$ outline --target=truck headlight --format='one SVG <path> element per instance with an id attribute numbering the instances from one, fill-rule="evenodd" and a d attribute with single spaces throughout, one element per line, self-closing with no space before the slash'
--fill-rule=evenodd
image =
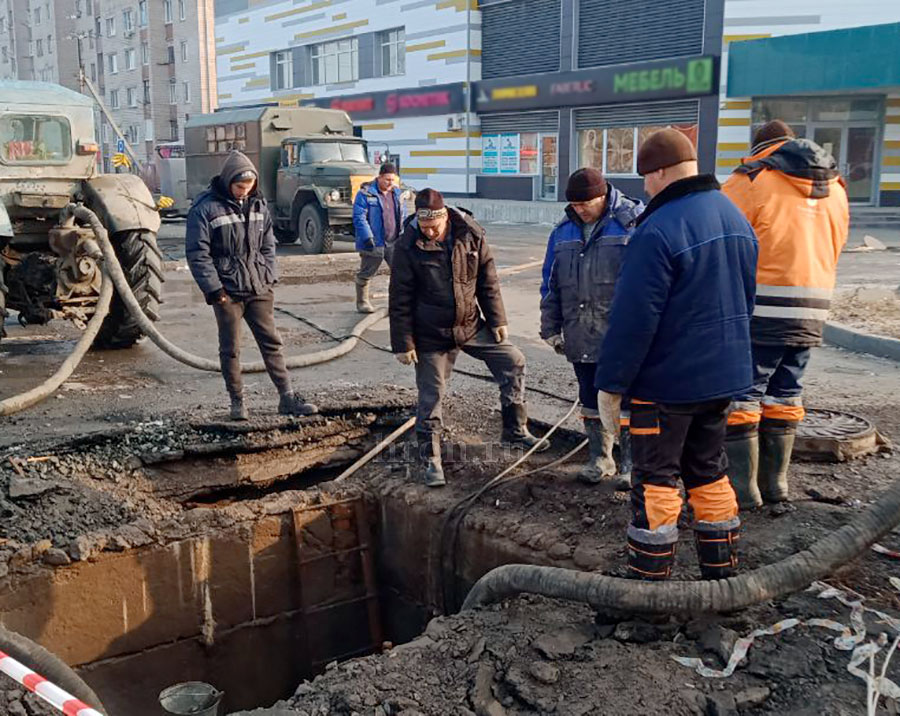
<path id="1" fill-rule="evenodd" d="M 333 203 L 340 203 L 341 195 L 339 190 L 336 189 L 331 191 L 328 195 L 329 200 Z"/>

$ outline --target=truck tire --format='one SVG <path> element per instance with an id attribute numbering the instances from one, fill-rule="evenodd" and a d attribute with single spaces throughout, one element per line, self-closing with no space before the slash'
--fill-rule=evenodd
<path id="1" fill-rule="evenodd" d="M 323 214 L 319 207 L 312 203 L 307 203 L 300 211 L 298 221 L 298 240 L 304 253 L 311 254 L 329 253 L 332 249 L 334 238 L 334 230 L 327 224 L 327 219 Z"/>
<path id="2" fill-rule="evenodd" d="M 158 320 L 163 278 L 162 256 L 157 246 L 156 233 L 146 230 L 123 231 L 111 237 L 115 252 L 131 288 L 147 317 L 154 321 Z M 115 294 L 109 312 L 94 343 L 94 347 L 105 349 L 121 349 L 133 346 L 143 335 L 121 298 Z"/>

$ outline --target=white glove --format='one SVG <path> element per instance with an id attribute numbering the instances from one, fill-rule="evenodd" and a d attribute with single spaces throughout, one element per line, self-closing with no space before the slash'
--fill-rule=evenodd
<path id="1" fill-rule="evenodd" d="M 396 353 L 395 357 L 401 364 L 406 365 L 410 365 L 418 362 L 417 359 L 417 354 L 415 349 L 404 353 Z"/>
<path id="2" fill-rule="evenodd" d="M 613 435 L 618 436 L 620 431 L 620 411 L 622 398 L 621 394 L 609 393 L 602 390 L 598 392 L 598 406 L 601 422 L 606 433 Z"/>
<path id="3" fill-rule="evenodd" d="M 565 351 L 565 346 L 563 337 L 561 334 L 557 334 L 544 339 L 545 341 L 557 354 L 563 355 Z"/>
<path id="4" fill-rule="evenodd" d="M 508 326 L 500 326 L 491 330 L 497 343 L 502 343 L 508 339 Z"/>

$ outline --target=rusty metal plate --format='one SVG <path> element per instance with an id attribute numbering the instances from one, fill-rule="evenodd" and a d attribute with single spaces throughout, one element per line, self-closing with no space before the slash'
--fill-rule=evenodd
<path id="1" fill-rule="evenodd" d="M 837 411 L 816 409 L 807 409 L 806 416 L 799 426 L 793 453 L 795 458 L 820 462 L 839 462 L 857 458 L 878 451 L 877 432 L 873 424 L 861 416 Z"/>

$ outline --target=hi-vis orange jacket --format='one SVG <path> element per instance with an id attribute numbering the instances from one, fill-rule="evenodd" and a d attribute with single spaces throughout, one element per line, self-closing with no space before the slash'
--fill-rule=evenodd
<path id="1" fill-rule="evenodd" d="M 806 139 L 796 139 L 775 144 L 746 159 L 723 186 L 723 191 L 743 212 L 755 230 L 759 243 L 756 302 L 751 323 L 751 336 L 755 343 L 768 345 L 813 346 L 821 344 L 824 324 L 827 317 L 836 277 L 837 262 L 849 233 L 849 207 L 845 186 L 837 171 L 834 159 L 818 145 Z"/>

